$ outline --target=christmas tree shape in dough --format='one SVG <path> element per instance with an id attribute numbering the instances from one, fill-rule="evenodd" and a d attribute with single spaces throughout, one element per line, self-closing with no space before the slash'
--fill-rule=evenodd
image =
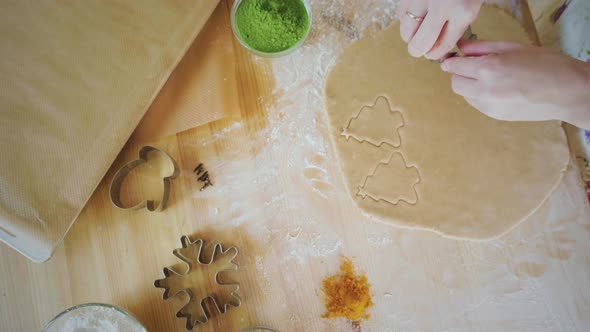
<path id="1" fill-rule="evenodd" d="M 418 169 L 414 166 L 408 167 L 401 153 L 395 151 L 387 162 L 380 162 L 376 167 L 373 173 L 366 178 L 364 184 L 360 186 L 357 195 L 365 199 L 367 196 L 376 201 L 384 201 L 396 205 L 401 201 L 414 205 L 418 202 L 418 195 L 415 187 L 421 180 Z"/>
<path id="2" fill-rule="evenodd" d="M 369 106 L 364 106 L 357 115 L 351 118 L 347 126 L 343 128 L 341 135 L 346 137 L 348 141 L 351 137 L 360 142 L 366 141 L 378 147 L 384 144 L 388 144 L 394 147 L 399 147 L 401 144 L 401 138 L 398 130 L 405 125 L 404 120 L 401 112 L 392 109 L 387 98 L 383 96 L 379 96 L 373 105 Z"/>

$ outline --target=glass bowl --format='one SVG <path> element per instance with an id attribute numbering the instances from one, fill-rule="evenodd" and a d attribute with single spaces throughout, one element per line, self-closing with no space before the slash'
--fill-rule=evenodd
<path id="1" fill-rule="evenodd" d="M 62 332 L 66 326 L 75 324 L 75 321 L 88 321 L 93 319 L 108 323 L 113 321 L 108 318 L 117 318 L 126 332 L 146 332 L 145 327 L 130 313 L 125 310 L 109 304 L 95 303 L 87 303 L 74 306 L 62 312 L 46 324 L 42 331 L 45 332 Z M 99 331 L 95 328 L 90 328 L 89 330 L 81 329 L 81 331 Z M 112 310 L 112 312 L 105 314 L 104 310 Z M 98 311 L 94 314 L 91 314 L 93 309 Z"/>
<path id="2" fill-rule="evenodd" d="M 308 23 L 307 32 L 296 44 L 289 48 L 285 50 L 277 52 L 272 53 L 260 51 L 253 48 L 248 45 L 242 38 L 238 29 L 237 24 L 237 19 L 236 17 L 238 9 L 241 4 L 243 0 L 235 0 L 231 10 L 231 25 L 234 36 L 239 41 L 241 45 L 252 53 L 262 57 L 273 58 L 284 56 L 292 52 L 303 44 L 309 35 L 311 30 L 312 22 L 312 12 L 308 0 L 301 0 L 305 7 L 309 18 Z"/>

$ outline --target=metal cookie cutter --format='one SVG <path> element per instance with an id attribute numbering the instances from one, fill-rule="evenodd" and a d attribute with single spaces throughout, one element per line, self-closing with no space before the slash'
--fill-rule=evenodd
<path id="1" fill-rule="evenodd" d="M 146 207 L 148 211 L 154 212 L 154 211 L 158 212 L 164 209 L 169 198 L 170 190 L 170 181 L 176 178 L 180 173 L 178 166 L 172 157 L 162 150 L 149 146 L 143 146 L 139 151 L 139 159 L 131 161 L 118 170 L 112 180 L 109 191 L 109 196 L 112 203 L 114 205 L 118 208 L 125 210 L 137 210 Z M 173 166 L 174 170 L 172 175 L 167 177 L 163 178 L 163 196 L 158 205 L 156 206 L 154 200 L 146 200 L 132 207 L 127 207 L 122 204 L 120 194 L 123 181 L 134 168 L 148 161 L 148 153 L 152 151 L 156 151 L 161 153 L 168 157 Z"/>
<path id="2" fill-rule="evenodd" d="M 165 289 L 163 296 L 164 300 L 183 292 L 189 296 L 189 301 L 177 312 L 176 317 L 186 317 L 186 328 L 191 331 L 195 325 L 207 323 L 212 316 L 211 308 L 215 310 L 220 314 L 224 314 L 229 307 L 237 307 L 241 306 L 241 300 L 237 293 L 239 289 L 239 283 L 223 282 L 220 278 L 221 273 L 237 271 L 239 266 L 233 261 L 238 254 L 238 248 L 230 247 L 224 250 L 220 243 L 215 243 L 208 259 L 203 260 L 203 254 L 204 240 L 200 239 L 192 241 L 186 235 L 181 238 L 182 248 L 174 249 L 173 254 L 185 263 L 187 267 L 186 272 L 178 272 L 170 268 L 163 268 L 165 278 L 154 281 L 154 287 Z"/>
<path id="3" fill-rule="evenodd" d="M 478 35 L 474 33 L 473 32 L 470 24 L 462 36 L 461 40 L 467 40 L 471 41 L 476 40 L 478 39 Z M 448 53 L 440 59 L 438 60 L 433 60 L 433 61 L 441 63 L 445 60 L 449 58 L 460 56 L 464 56 L 464 54 L 460 51 L 456 52 L 452 52 Z"/>

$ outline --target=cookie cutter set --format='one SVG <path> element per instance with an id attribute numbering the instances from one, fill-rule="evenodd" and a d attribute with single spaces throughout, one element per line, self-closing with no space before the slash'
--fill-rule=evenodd
<path id="1" fill-rule="evenodd" d="M 238 247 L 229 247 L 225 250 L 221 243 L 213 243 L 209 259 L 204 261 L 205 240 L 201 239 L 192 240 L 187 236 L 181 236 L 182 248 L 173 249 L 173 254 L 183 262 L 186 267 L 186 272 L 179 272 L 172 268 L 165 267 L 163 271 L 165 278 L 154 281 L 154 287 L 164 289 L 163 299 L 167 300 L 181 293 L 185 293 L 189 297 L 189 301 L 177 311 L 176 317 L 186 319 L 186 328 L 191 331 L 196 325 L 206 324 L 213 315 L 213 311 L 224 315 L 230 307 L 239 307 L 242 302 L 238 294 L 240 284 L 236 282 L 228 283 L 221 280 L 221 274 L 239 270 L 239 265 L 233 261 L 239 253 Z M 112 204 L 116 207 L 123 210 L 137 210 L 145 208 L 151 212 L 159 212 L 164 210 L 170 196 L 171 181 L 179 176 L 180 171 L 176 162 L 169 154 L 162 150 L 151 146 L 143 146 L 138 153 L 138 159 L 128 162 L 115 173 L 109 189 L 109 196 Z M 163 196 L 158 204 L 152 200 L 145 200 L 133 206 L 126 206 L 121 199 L 121 191 L 123 183 L 132 170 L 148 161 L 148 155 L 152 152 L 157 152 L 167 157 L 174 169 L 171 175 L 163 178 Z M 205 182 L 205 186 L 201 190 L 212 184 L 209 178 L 209 174 L 201 162 L 193 172 L 199 177 L 198 181 Z M 270 328 L 260 326 L 244 329 L 240 331 L 276 331 Z M 202 272 L 209 272 L 209 278 L 204 277 Z M 225 258 L 224 262 L 219 257 Z"/>

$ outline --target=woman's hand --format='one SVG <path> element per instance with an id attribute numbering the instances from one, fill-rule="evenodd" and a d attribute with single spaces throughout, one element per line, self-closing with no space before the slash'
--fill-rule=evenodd
<path id="1" fill-rule="evenodd" d="M 467 28 L 476 18 L 484 0 L 401 0 L 396 11 L 401 23 L 400 31 L 402 39 L 408 44 L 409 53 L 415 57 L 425 56 L 430 59 L 439 59 L 452 50 L 463 35 Z M 424 18 L 421 22 L 414 18 Z"/>
<path id="2" fill-rule="evenodd" d="M 590 64 L 579 61 L 561 53 L 547 49 L 506 42 L 462 41 L 458 45 L 466 56 L 447 59 L 441 65 L 443 70 L 453 74 L 452 81 L 453 90 L 481 112 L 491 117 L 502 120 L 522 121 L 562 120 L 590 130 Z"/>

